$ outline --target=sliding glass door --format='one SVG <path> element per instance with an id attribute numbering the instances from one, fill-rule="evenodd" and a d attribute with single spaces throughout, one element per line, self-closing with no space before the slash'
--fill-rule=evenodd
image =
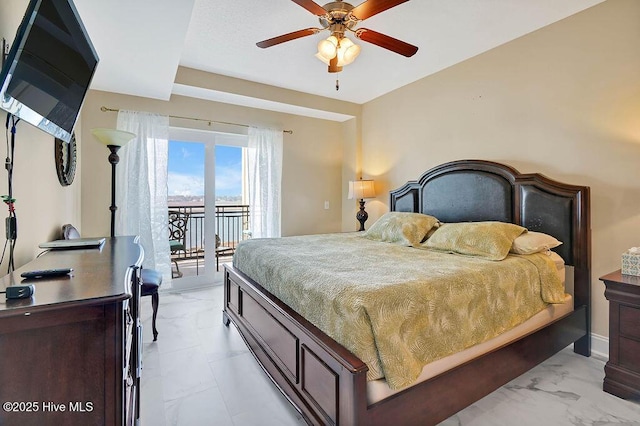
<path id="1" fill-rule="evenodd" d="M 209 285 L 221 281 L 221 262 L 229 260 L 238 242 L 246 237 L 248 210 L 244 188 L 243 148 L 246 144 L 246 135 L 240 135 L 179 128 L 171 128 L 170 133 L 168 171 L 169 236 L 171 246 L 173 287 L 179 289 Z"/>

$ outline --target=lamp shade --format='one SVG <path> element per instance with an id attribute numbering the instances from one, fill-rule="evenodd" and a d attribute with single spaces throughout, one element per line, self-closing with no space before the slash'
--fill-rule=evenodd
<path id="1" fill-rule="evenodd" d="M 357 181 L 349 181 L 349 190 L 348 199 L 354 199 L 375 198 L 374 180 L 359 180 Z"/>
<path id="2" fill-rule="evenodd" d="M 339 43 L 339 47 L 337 50 L 338 66 L 342 66 L 347 65 L 353 62 L 360 53 L 360 46 L 354 44 L 351 40 L 344 36 Z"/>
<path id="3" fill-rule="evenodd" d="M 352 63 L 357 57 L 360 53 L 361 47 L 355 44 L 353 44 L 347 48 L 344 52 L 342 56 L 344 65 L 348 65 Z"/>
<path id="4" fill-rule="evenodd" d="M 91 132 L 96 138 L 100 142 L 105 145 L 120 146 L 124 145 L 137 136 L 133 133 L 115 129 L 105 128 L 96 128 L 91 130 Z"/>
<path id="5" fill-rule="evenodd" d="M 329 60 L 325 58 L 319 52 L 315 54 L 315 57 L 327 65 L 330 65 L 330 60 Z"/>
<path id="6" fill-rule="evenodd" d="M 318 43 L 318 54 L 328 61 L 336 56 L 337 51 L 338 41 L 336 37 L 332 35 L 328 39 L 322 40 Z"/>

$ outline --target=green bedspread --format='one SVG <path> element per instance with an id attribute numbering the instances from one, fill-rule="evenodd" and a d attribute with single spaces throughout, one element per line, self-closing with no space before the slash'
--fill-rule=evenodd
<path id="1" fill-rule="evenodd" d="M 412 384 L 427 363 L 487 340 L 521 323 L 544 308 L 547 302 L 562 302 L 564 290 L 552 261 L 544 254 L 521 256 L 512 254 L 502 261 L 493 261 L 368 240 L 359 233 L 342 233 L 280 238 L 247 240 L 238 246 L 233 261 L 235 266 L 362 360 L 369 367 L 368 380 L 385 378 L 393 390 Z"/>

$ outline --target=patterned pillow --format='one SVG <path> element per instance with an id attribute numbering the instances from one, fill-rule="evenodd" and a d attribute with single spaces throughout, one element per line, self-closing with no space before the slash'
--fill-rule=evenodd
<path id="1" fill-rule="evenodd" d="M 448 223 L 441 226 L 423 245 L 424 247 L 447 252 L 481 257 L 493 260 L 502 260 L 507 256 L 515 239 L 527 229 L 514 224 L 499 222 L 466 222 L 464 223 Z"/>
<path id="2" fill-rule="evenodd" d="M 437 227 L 439 223 L 435 217 L 418 213 L 400 212 L 388 212 L 375 222 L 369 230 L 365 231 L 364 236 L 369 239 L 384 242 L 389 242 L 409 246 L 419 246 L 424 240 L 428 233 L 433 227 Z"/>
<path id="3" fill-rule="evenodd" d="M 510 252 L 518 254 L 530 254 L 547 251 L 562 244 L 562 243 L 552 236 L 541 232 L 528 231 L 522 234 L 515 239 L 511 248 Z"/>

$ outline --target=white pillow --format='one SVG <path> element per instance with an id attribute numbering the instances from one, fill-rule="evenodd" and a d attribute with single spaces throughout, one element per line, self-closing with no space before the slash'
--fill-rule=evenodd
<path id="1" fill-rule="evenodd" d="M 511 253 L 522 254 L 530 254 L 547 251 L 562 244 L 562 243 L 552 236 L 544 233 L 531 231 L 526 231 L 515 239 L 510 250 Z"/>

